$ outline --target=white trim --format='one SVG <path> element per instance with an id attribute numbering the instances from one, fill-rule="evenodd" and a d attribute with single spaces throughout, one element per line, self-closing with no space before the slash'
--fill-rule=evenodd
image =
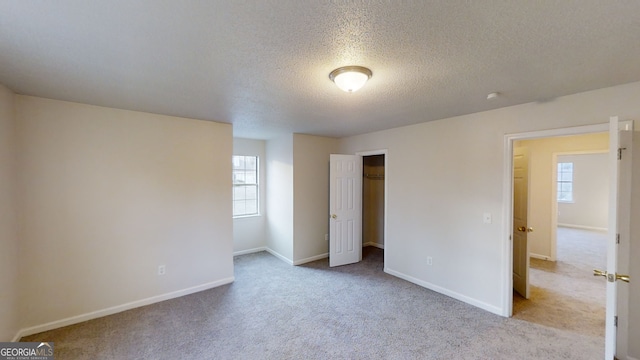
<path id="1" fill-rule="evenodd" d="M 271 249 L 267 247 L 265 250 L 266 251 L 277 258 L 285 262 L 290 265 L 293 265 L 293 261 L 280 254 L 272 249 Z"/>
<path id="2" fill-rule="evenodd" d="M 302 259 L 294 261 L 292 261 L 284 256 L 273 250 L 267 247 L 258 247 L 260 248 L 249 249 L 236 252 L 233 253 L 233 257 L 237 256 L 265 251 L 290 265 L 299 265 L 318 260 L 326 258 L 330 255 L 327 253 L 322 254 Z"/>
<path id="3" fill-rule="evenodd" d="M 511 317 L 513 308 L 513 261 L 512 238 L 513 216 L 513 209 L 512 205 L 513 197 L 513 144 L 515 140 L 513 136 L 505 135 L 504 140 L 503 167 L 503 197 L 502 216 L 503 230 L 501 259 L 503 259 L 502 264 L 502 298 L 503 298 L 501 315 L 507 317 Z"/>
<path id="4" fill-rule="evenodd" d="M 263 216 L 262 215 L 260 212 L 253 214 L 239 215 L 235 216 L 235 215 L 232 217 L 234 220 L 247 219 L 259 217 Z"/>
<path id="5" fill-rule="evenodd" d="M 413 277 L 391 269 L 385 268 L 384 272 L 415 284 L 442 294 L 485 310 L 498 315 L 502 315 L 502 309 L 500 308 L 472 298 L 450 290 L 418 279 Z"/>
<path id="6" fill-rule="evenodd" d="M 237 251 L 233 253 L 233 255 L 234 257 L 247 254 L 259 252 L 264 251 L 268 250 L 267 249 L 266 247 L 260 247 L 256 248 Z"/>
<path id="7" fill-rule="evenodd" d="M 356 155 L 363 156 L 382 155 L 382 154 L 387 155 L 388 149 L 380 149 L 378 150 L 374 150 L 360 151 L 356 152 Z M 385 157 L 385 162 L 386 160 L 386 156 Z M 386 167 L 386 162 L 385 165 Z"/>
<path id="8" fill-rule="evenodd" d="M 184 289 L 135 301 L 100 310 L 74 316 L 27 328 L 20 330 L 16 337 L 19 338 L 58 328 L 71 325 L 90 320 L 110 315 L 132 309 L 172 299 L 217 287 L 234 282 L 234 276 L 216 281 Z"/>
<path id="9" fill-rule="evenodd" d="M 384 249 L 384 244 L 382 244 L 375 242 L 365 242 L 367 243 L 363 243 L 363 247 L 367 247 L 370 246 L 376 247 L 382 249 Z"/>
<path id="10" fill-rule="evenodd" d="M 547 256 L 534 253 L 530 253 L 529 256 L 532 258 L 534 258 L 549 261 L 551 257 Z"/>
<path id="11" fill-rule="evenodd" d="M 329 254 L 330 253 L 325 253 L 323 254 L 322 254 L 310 257 L 303 259 L 297 260 L 293 262 L 293 265 L 298 266 L 296 265 L 300 265 L 314 261 L 326 258 L 328 258 Z"/>
<path id="12" fill-rule="evenodd" d="M 573 151 L 559 152 L 555 152 L 552 154 L 560 156 L 573 155 L 583 155 L 596 154 L 600 154 L 609 153 L 608 149 L 604 150 L 591 150 Z"/>
<path id="13" fill-rule="evenodd" d="M 610 131 L 608 122 L 600 124 L 534 131 L 521 133 L 505 134 L 504 139 L 503 168 L 503 202 L 502 206 L 503 212 L 502 250 L 501 259 L 503 259 L 502 270 L 502 304 L 501 315 L 507 317 L 512 316 L 513 306 L 513 281 L 512 276 L 513 258 L 511 236 L 513 221 L 513 211 L 512 207 L 513 195 L 513 180 L 512 176 L 513 168 L 513 143 L 517 140 L 521 140 L 571 135 L 587 134 L 591 133 L 606 132 Z"/>
<path id="14" fill-rule="evenodd" d="M 608 228 L 594 227 L 579 225 L 562 223 L 558 223 L 557 226 L 560 227 L 572 228 L 579 229 L 597 231 L 608 231 Z"/>

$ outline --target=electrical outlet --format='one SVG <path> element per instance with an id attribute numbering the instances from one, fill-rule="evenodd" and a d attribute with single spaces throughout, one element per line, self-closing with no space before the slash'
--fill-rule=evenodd
<path id="1" fill-rule="evenodd" d="M 433 260 L 432 257 L 427 257 L 427 265 L 431 265 L 430 266 L 433 264 Z"/>
<path id="2" fill-rule="evenodd" d="M 158 268 L 158 275 L 165 275 L 166 273 L 166 266 L 164 265 L 159 265 Z"/>

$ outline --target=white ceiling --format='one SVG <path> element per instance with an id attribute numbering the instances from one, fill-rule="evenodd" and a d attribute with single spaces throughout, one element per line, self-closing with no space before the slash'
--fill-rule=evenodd
<path id="1" fill-rule="evenodd" d="M 314 1 L 286 0 L 226 1 L 85 0 L 27 1 L 0 0 L 0 82 L 18 93 L 117 108 L 233 123 L 235 136 L 265 139 L 284 132 L 292 132 L 341 137 L 534 101 L 549 101 L 555 97 L 640 80 L 640 1 L 607 0 L 399 1 Z M 350 95 L 341 91 L 327 77 L 334 68 L 346 65 L 362 65 L 371 68 L 374 77 L 358 92 Z M 487 93 L 500 91 L 500 98 L 487 102 Z"/>

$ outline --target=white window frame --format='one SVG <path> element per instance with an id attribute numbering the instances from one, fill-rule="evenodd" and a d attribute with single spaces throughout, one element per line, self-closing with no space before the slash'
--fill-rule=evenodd
<path id="1" fill-rule="evenodd" d="M 574 184 L 574 178 L 575 170 L 573 162 L 563 162 L 557 161 L 556 184 L 556 192 L 557 202 L 562 203 L 575 203 L 573 188 Z M 562 164 L 571 164 L 571 180 L 560 180 L 561 174 L 566 173 L 560 170 Z M 571 191 L 569 192 L 561 190 L 561 185 L 565 183 L 571 183 Z M 571 199 L 565 200 L 559 195 L 563 193 L 569 193 Z"/>
<path id="2" fill-rule="evenodd" d="M 260 158 L 256 155 L 232 155 L 232 183 L 233 187 L 232 198 L 232 210 L 233 218 L 238 218 L 260 216 L 260 203 L 259 199 L 260 195 L 259 164 Z M 235 163 L 238 158 L 255 158 L 255 182 L 247 183 L 241 183 L 236 180 L 236 174 L 243 171 L 241 169 L 237 169 Z M 255 187 L 255 199 L 243 199 L 237 200 L 236 197 L 237 189 L 242 188 L 247 188 L 250 187 Z M 255 212 L 243 212 L 236 215 L 236 202 L 240 201 L 245 201 L 245 208 L 247 203 L 255 201 Z M 254 170 L 244 167 L 245 174 L 244 178 L 246 179 L 246 172 Z M 244 162 L 246 165 L 246 160 Z"/>

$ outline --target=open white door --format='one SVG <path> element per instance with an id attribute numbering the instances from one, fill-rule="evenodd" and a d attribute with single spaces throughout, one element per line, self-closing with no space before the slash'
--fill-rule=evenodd
<path id="1" fill-rule="evenodd" d="M 640 221 L 640 173 L 640 137 L 634 135 L 634 131 L 625 131 L 630 138 L 628 142 L 626 153 L 623 154 L 623 162 L 629 156 L 631 173 L 628 180 L 630 191 L 630 211 L 626 219 L 628 226 L 628 236 L 622 237 L 619 249 L 618 269 L 620 273 L 629 275 L 629 283 L 618 282 L 618 314 L 619 322 L 617 338 L 619 343 L 624 344 L 620 352 L 616 351 L 617 355 L 620 359 L 640 359 L 640 311 L 640 261 Z M 628 248 L 621 248 L 628 239 Z"/>
<path id="2" fill-rule="evenodd" d="M 620 125 L 617 117 L 611 117 L 610 122 L 610 170 L 609 223 L 609 229 L 607 239 L 607 267 L 606 272 L 596 270 L 593 275 L 601 275 L 606 277 L 607 287 L 605 351 L 605 359 L 613 359 L 617 355 L 621 359 L 631 358 L 630 351 L 631 347 L 629 330 L 633 330 L 629 320 L 631 313 L 635 311 L 629 301 L 629 295 L 632 288 L 626 283 L 619 284 L 619 280 L 629 280 L 628 276 L 629 264 L 630 251 L 634 250 L 638 252 L 637 240 L 638 234 L 631 235 L 631 228 L 632 188 L 632 132 L 628 131 L 620 132 Z M 627 122 L 625 130 L 631 130 L 631 125 Z"/>
<path id="3" fill-rule="evenodd" d="M 513 250 L 513 289 L 526 299 L 529 299 L 529 281 L 528 277 L 530 261 L 527 234 L 534 230 L 527 225 L 528 209 L 528 169 L 529 169 L 527 148 L 521 147 L 514 148 L 513 165 L 513 228 L 512 232 Z"/>
<path id="4" fill-rule="evenodd" d="M 330 228 L 329 263 L 330 267 L 355 263 L 362 260 L 362 174 L 362 157 L 357 155 L 348 155 L 330 154 Z"/>

